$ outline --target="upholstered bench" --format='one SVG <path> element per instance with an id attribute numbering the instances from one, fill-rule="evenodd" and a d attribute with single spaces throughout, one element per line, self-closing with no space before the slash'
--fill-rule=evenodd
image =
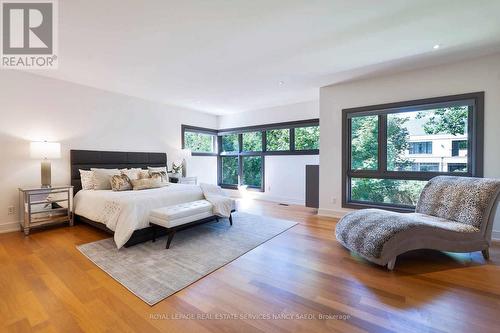
<path id="1" fill-rule="evenodd" d="M 166 249 L 168 249 L 176 231 L 195 225 L 211 221 L 219 218 L 213 214 L 213 206 L 208 200 L 199 200 L 191 202 L 178 204 L 151 210 L 149 218 L 151 227 L 153 228 L 153 243 L 156 239 L 156 232 L 158 228 L 162 228 L 167 229 L 168 237 Z M 232 217 L 230 214 L 229 220 L 231 226 L 233 222 Z"/>
<path id="2" fill-rule="evenodd" d="M 342 245 L 371 262 L 393 269 L 398 255 L 411 250 L 420 249 L 430 249 L 453 252 L 466 252 L 481 251 L 485 259 L 489 258 L 488 249 L 491 243 L 492 227 L 500 193 L 500 180 L 483 178 L 440 176 L 430 180 L 423 190 L 416 207 L 415 213 L 399 213 L 377 209 L 368 209 L 360 210 L 347 214 L 336 225 L 336 238 Z"/>

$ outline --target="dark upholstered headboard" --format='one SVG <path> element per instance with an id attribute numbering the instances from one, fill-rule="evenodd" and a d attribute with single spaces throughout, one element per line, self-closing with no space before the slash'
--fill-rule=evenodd
<path id="1" fill-rule="evenodd" d="M 71 175 L 71 185 L 74 186 L 74 195 L 81 189 L 81 182 L 79 169 L 88 170 L 91 168 L 147 168 L 148 166 L 157 167 L 167 166 L 167 153 L 136 152 L 99 151 L 81 150 L 71 150 L 70 153 Z"/>

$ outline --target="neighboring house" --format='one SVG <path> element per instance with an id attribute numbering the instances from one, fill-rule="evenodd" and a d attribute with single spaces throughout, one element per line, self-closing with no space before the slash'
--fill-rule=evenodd
<path id="1" fill-rule="evenodd" d="M 412 161 L 412 171 L 439 171 L 443 172 L 466 171 L 467 165 L 467 135 L 460 135 L 441 134 L 437 135 L 409 135 L 409 147 L 404 156 Z"/>

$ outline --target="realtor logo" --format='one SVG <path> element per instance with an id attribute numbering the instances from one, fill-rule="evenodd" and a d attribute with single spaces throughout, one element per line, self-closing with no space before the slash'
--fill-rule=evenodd
<path id="1" fill-rule="evenodd" d="M 57 68 L 57 57 L 56 53 L 57 29 L 57 17 L 56 4 L 55 0 L 31 0 L 30 2 L 15 0 L 1 0 L 2 15 L 2 55 L 1 64 L 3 68 L 23 69 L 50 68 Z"/>

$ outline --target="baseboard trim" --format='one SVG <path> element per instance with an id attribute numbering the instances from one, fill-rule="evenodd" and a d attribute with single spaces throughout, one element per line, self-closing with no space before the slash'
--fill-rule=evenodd
<path id="1" fill-rule="evenodd" d="M 18 222 L 8 222 L 10 223 L 0 224 L 0 233 L 5 233 L 19 231 L 20 229 L 20 223 Z"/>
<path id="2" fill-rule="evenodd" d="M 330 217 L 335 218 L 342 218 L 346 213 L 347 215 L 348 211 L 342 211 L 330 209 L 323 208 L 319 208 L 318 211 L 317 215 L 320 216 Z"/>
<path id="3" fill-rule="evenodd" d="M 234 190 L 226 189 L 224 190 L 230 197 L 237 198 L 248 198 L 273 202 L 286 204 L 295 205 L 305 206 L 305 202 L 303 200 L 291 198 L 282 197 L 270 195 L 264 192 L 256 192 L 248 191 L 242 194 L 239 190 Z"/>

